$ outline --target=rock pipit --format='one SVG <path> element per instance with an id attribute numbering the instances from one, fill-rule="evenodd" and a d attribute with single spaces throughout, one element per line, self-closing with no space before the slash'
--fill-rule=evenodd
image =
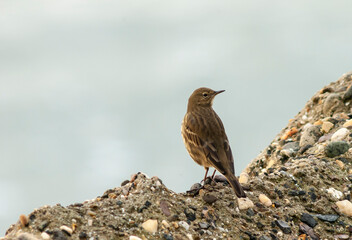
<path id="1" fill-rule="evenodd" d="M 195 90 L 188 100 L 187 112 L 183 120 L 181 128 L 182 136 L 187 150 L 194 161 L 205 168 L 206 171 L 204 179 L 206 179 L 209 167 L 215 168 L 214 175 L 216 170 L 217 170 L 226 177 L 236 194 L 240 198 L 245 198 L 246 195 L 235 176 L 234 163 L 232 152 L 225 131 L 222 121 L 213 109 L 212 104 L 215 96 L 220 93 L 224 92 L 224 90 L 218 91 L 207 88 L 200 88 Z"/>

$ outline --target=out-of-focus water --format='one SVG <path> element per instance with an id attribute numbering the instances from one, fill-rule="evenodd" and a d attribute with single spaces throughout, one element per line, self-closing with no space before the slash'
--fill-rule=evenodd
<path id="1" fill-rule="evenodd" d="M 28 214 L 35 208 L 43 205 L 60 203 L 64 205 L 93 198 L 110 188 L 117 186 L 132 174 L 141 171 L 151 176 L 158 175 L 168 187 L 177 192 L 185 191 L 194 183 L 202 179 L 204 170 L 193 162 L 185 150 L 180 133 L 180 125 L 186 109 L 187 99 L 194 89 L 202 86 L 227 90 L 215 99 L 214 108 L 223 120 L 235 157 L 235 165 L 238 173 L 257 155 L 304 105 L 315 92 L 351 69 L 352 55 L 352 1 L 210 1 L 79 1 L 75 0 L 35 1 L 2 0 L 0 4 L 0 129 L 0 236 L 22 213 Z"/>

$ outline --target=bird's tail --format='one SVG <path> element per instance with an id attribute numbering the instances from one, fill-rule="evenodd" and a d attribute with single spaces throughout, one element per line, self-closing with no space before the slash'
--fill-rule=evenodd
<path id="1" fill-rule="evenodd" d="M 237 177 L 232 174 L 226 174 L 226 176 L 225 176 L 228 180 L 238 198 L 246 198 L 246 195 L 244 191 L 237 178 Z"/>

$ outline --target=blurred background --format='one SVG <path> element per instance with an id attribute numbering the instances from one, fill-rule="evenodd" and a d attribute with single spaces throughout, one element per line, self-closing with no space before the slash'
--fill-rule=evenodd
<path id="1" fill-rule="evenodd" d="M 177 192 L 183 192 L 203 178 L 204 169 L 193 162 L 186 151 L 180 133 L 180 125 L 186 110 L 187 100 L 194 89 L 204 86 L 227 91 L 215 98 L 214 108 L 223 120 L 234 153 L 237 176 L 246 166 L 304 106 L 307 100 L 325 85 L 352 69 L 352 2 L 348 0 L 334 1 L 274 1 L 215 1 L 211 0 L 177 1 L 98 1 L 86 0 L 34 1 L 0 0 L 0 7 L 0 213 L 0 236 L 4 235 L 7 228 L 18 219 L 19 214 L 28 214 L 40 206 L 59 203 L 66 205 L 94 198 L 109 188 L 113 188 L 138 171 L 161 178 L 167 187 Z"/>

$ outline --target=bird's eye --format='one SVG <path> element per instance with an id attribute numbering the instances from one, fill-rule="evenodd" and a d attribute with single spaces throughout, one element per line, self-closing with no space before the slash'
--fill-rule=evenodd
<path id="1" fill-rule="evenodd" d="M 203 97 L 207 97 L 208 95 L 205 91 L 203 94 Z"/>

